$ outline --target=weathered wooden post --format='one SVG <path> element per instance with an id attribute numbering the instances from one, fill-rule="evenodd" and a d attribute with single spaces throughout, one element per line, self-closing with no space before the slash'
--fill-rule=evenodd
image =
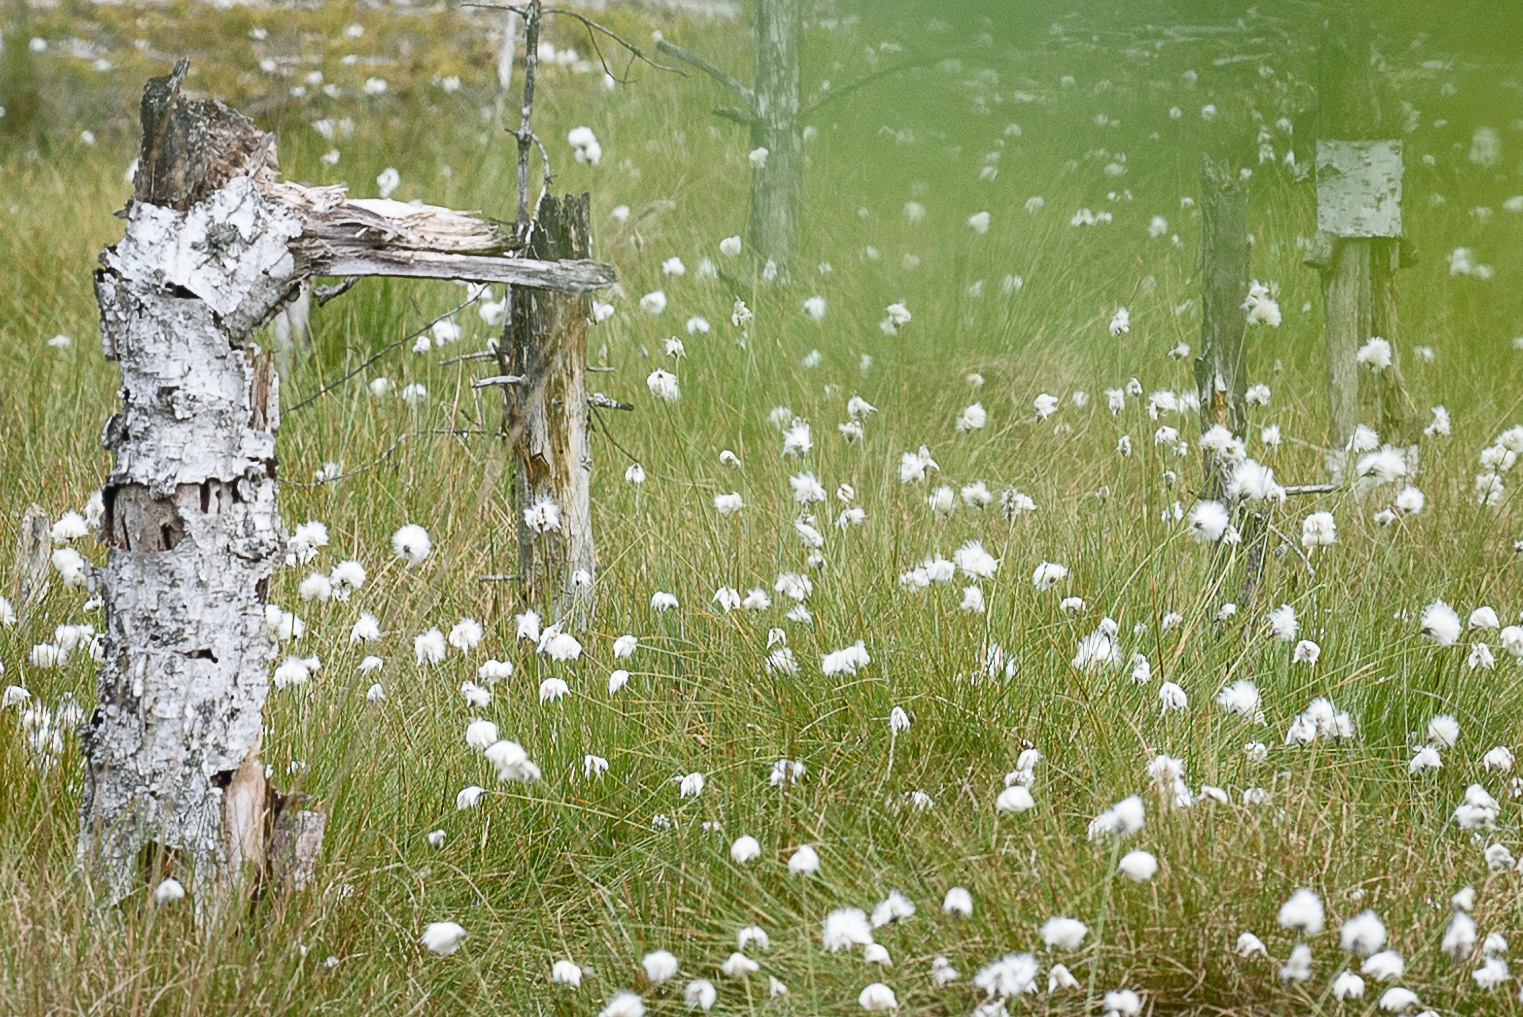
<path id="1" fill-rule="evenodd" d="M 214 100 L 190 101 L 179 93 L 188 66 L 182 61 L 171 75 L 149 81 L 142 103 L 143 146 L 124 238 L 103 253 L 96 280 L 105 355 L 121 363 L 123 404 L 101 439 L 116 455 L 103 490 L 103 536 L 110 549 L 101 588 L 106 610 L 105 657 L 97 678 L 98 705 L 83 733 L 86 767 L 78 847 L 82 868 L 99 896 L 116 901 L 159 873 L 178 876 L 213 911 L 255 875 L 298 888 L 310 877 L 326 820 L 268 787 L 259 750 L 273 644 L 264 618 L 270 577 L 286 546 L 276 510 L 278 380 L 272 356 L 253 345 L 253 334 L 314 276 L 393 276 L 458 280 L 580 293 L 612 283 L 612 269 L 587 260 L 544 261 L 503 254 L 514 242 L 493 224 L 449 209 L 346 197 L 342 187 L 309 187 L 277 180 L 273 142 L 242 115 Z"/>
<path id="2" fill-rule="evenodd" d="M 1376 373 L 1383 438 L 1401 445 L 1412 439 L 1416 411 L 1403 385 L 1398 352 L 1394 272 L 1402 262 L 1401 218 L 1402 142 L 1388 139 L 1391 101 L 1378 77 L 1367 20 L 1344 11 L 1329 21 L 1320 50 L 1316 156 L 1318 233 L 1307 262 L 1322 271 L 1333 447 L 1343 450 L 1358 423 L 1359 387 L 1356 352 L 1376 335 L 1391 343 L 1391 365 Z"/>
<path id="3" fill-rule="evenodd" d="M 1246 368 L 1243 343 L 1246 324 L 1243 302 L 1248 290 L 1249 253 L 1246 191 L 1226 161 L 1216 161 L 1205 155 L 1201 168 L 1201 241 L 1199 262 L 1203 307 L 1201 346 L 1195 365 L 1202 433 L 1219 424 L 1239 439 L 1244 436 L 1244 398 L 1246 387 Z M 1221 501 L 1228 478 L 1223 460 L 1205 451 L 1205 498 Z"/>
<path id="4" fill-rule="evenodd" d="M 516 289 L 503 335 L 507 345 L 500 353 L 509 375 L 522 380 L 507 387 L 509 436 L 517 462 L 515 485 L 520 581 L 530 601 L 552 600 L 556 617 L 584 620 L 592 613 L 595 555 L 590 506 L 589 410 L 586 383 L 586 344 L 591 305 L 584 294 L 538 289 Z M 542 199 L 529 239 L 529 255 L 546 261 L 590 258 L 590 196 Z"/>

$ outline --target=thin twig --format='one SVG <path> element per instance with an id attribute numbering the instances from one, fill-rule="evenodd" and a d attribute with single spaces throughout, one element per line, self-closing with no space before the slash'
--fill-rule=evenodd
<path id="1" fill-rule="evenodd" d="M 430 331 L 435 324 L 453 316 L 476 301 L 480 297 L 474 297 L 462 303 L 453 309 L 440 315 L 417 330 L 394 341 L 378 351 L 355 368 L 321 388 L 312 395 L 288 407 L 283 407 L 283 412 L 288 415 L 302 408 L 356 376 L 397 347 L 409 342 Z"/>
<path id="2" fill-rule="evenodd" d="M 479 576 L 477 581 L 486 583 L 495 582 L 510 582 L 517 581 L 520 577 L 516 574 L 492 574 Z"/>
<path id="3" fill-rule="evenodd" d="M 319 487 L 352 477 L 381 465 L 395 453 L 406 440 L 423 435 L 449 435 L 459 437 L 492 434 L 487 430 L 466 429 L 434 428 L 404 432 L 377 458 L 363 466 L 331 477 L 323 477 L 310 482 L 287 479 L 282 480 L 283 484 L 296 487 L 307 488 Z"/>
<path id="4" fill-rule="evenodd" d="M 594 50 L 597 54 L 605 72 L 617 82 L 628 83 L 628 79 L 619 77 L 611 72 L 593 33 L 596 32 L 608 36 L 629 52 L 634 57 L 659 70 L 681 73 L 679 69 L 655 62 L 641 49 L 600 23 L 593 21 L 574 11 L 555 8 L 543 8 L 541 14 L 546 14 L 570 17 L 582 23 L 588 30 Z M 505 4 L 475 3 L 462 3 L 463 7 L 512 11 L 526 18 L 527 8 Z"/>
<path id="5" fill-rule="evenodd" d="M 319 286 L 314 288 L 313 293 L 319 309 L 332 300 L 345 293 L 357 283 L 360 277 L 356 276 L 347 276 L 340 283 L 328 286 Z"/>
<path id="6" fill-rule="evenodd" d="M 497 355 L 497 350 L 489 350 L 465 354 L 439 361 L 439 366 L 448 366 L 459 362 L 495 358 Z"/>
<path id="7" fill-rule="evenodd" d="M 1328 493 L 1339 491 L 1343 488 L 1341 484 L 1324 483 L 1320 484 L 1294 485 L 1285 487 L 1284 492 L 1287 496 L 1294 495 Z"/>
<path id="8" fill-rule="evenodd" d="M 692 65 L 732 91 L 740 98 L 754 119 L 759 115 L 753 91 L 742 84 L 732 76 L 719 69 L 693 53 L 664 39 L 657 40 L 657 49 Z"/>
<path id="9" fill-rule="evenodd" d="M 1315 577 L 1316 573 L 1315 569 L 1306 555 L 1293 541 L 1266 519 L 1260 518 L 1268 529 L 1277 536 L 1293 551 L 1299 556 L 1311 575 Z"/>
<path id="10" fill-rule="evenodd" d="M 834 88 L 799 111 L 799 120 L 809 117 L 834 100 L 844 97 L 882 78 L 898 72 L 924 66 L 930 61 L 930 57 L 920 57 L 912 60 L 898 63 L 869 73 L 839 88 Z"/>

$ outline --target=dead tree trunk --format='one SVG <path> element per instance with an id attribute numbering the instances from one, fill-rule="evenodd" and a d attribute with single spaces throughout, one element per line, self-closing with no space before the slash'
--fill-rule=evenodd
<path id="1" fill-rule="evenodd" d="M 103 489 L 103 536 L 110 549 L 102 589 L 105 606 L 105 655 L 98 676 L 98 704 L 83 736 L 87 760 L 78 848 L 84 870 L 107 900 L 121 899 L 148 875 L 172 868 L 185 884 L 219 898 L 231 890 L 245 863 L 264 864 L 267 791 L 260 741 L 272 651 L 264 610 L 268 582 L 283 545 L 276 505 L 275 431 L 278 426 L 278 382 L 273 359 L 252 345 L 252 334 L 296 289 L 287 242 L 302 231 L 298 219 L 262 200 L 252 179 L 266 156 L 267 140 L 248 119 L 215 102 L 190 102 L 178 95 L 184 64 L 172 76 L 151 81 L 142 104 L 143 149 L 124 239 L 104 252 L 95 279 L 105 356 L 121 363 L 123 405 L 102 434 L 115 459 Z"/>
<path id="2" fill-rule="evenodd" d="M 272 649 L 264 614 L 269 578 L 285 547 L 276 510 L 275 433 L 279 423 L 278 378 L 272 358 L 252 345 L 253 334 L 315 274 L 457 279 L 582 293 L 612 283 L 612 269 L 586 260 L 550 262 L 502 255 L 512 239 L 490 223 L 447 209 L 380 200 L 348 200 L 342 187 L 313 188 L 276 180 L 273 145 L 248 119 L 215 101 L 187 101 L 178 92 L 188 66 L 183 61 L 170 76 L 150 80 L 142 104 L 143 147 L 124 239 L 104 252 L 95 277 L 105 355 L 121 362 L 123 406 L 102 435 L 115 460 L 103 489 L 103 536 L 110 549 L 102 587 L 106 618 L 97 707 L 83 733 L 86 767 L 78 848 L 82 868 L 101 897 L 117 900 L 169 869 L 216 911 L 252 869 L 279 884 L 301 886 L 309 879 L 326 820 L 267 787 L 259 750 Z"/>
<path id="3" fill-rule="evenodd" d="M 1411 441 L 1416 421 L 1415 409 L 1403 385 L 1396 336 L 1397 329 L 1394 272 L 1401 262 L 1401 142 L 1385 139 L 1393 101 L 1380 78 L 1374 58 L 1368 21 L 1346 9 L 1330 20 L 1319 54 L 1317 137 L 1318 238 L 1308 262 L 1322 271 L 1333 447 L 1343 450 L 1354 432 L 1360 411 L 1357 350 L 1376 335 L 1391 343 L 1392 364 L 1378 375 L 1381 435 L 1396 444 Z"/>
<path id="4" fill-rule="evenodd" d="M 1247 322 L 1242 305 L 1248 291 L 1249 247 L 1247 236 L 1247 194 L 1228 164 L 1204 157 L 1201 170 L 1201 236 L 1200 259 L 1203 310 L 1201 348 L 1195 364 L 1202 432 L 1220 424 L 1238 438 L 1244 435 L 1244 397 L 1247 383 L 1243 340 Z M 1221 500 L 1228 479 L 1223 459 L 1205 452 L 1205 498 Z"/>
<path id="5" fill-rule="evenodd" d="M 801 0 L 758 0 L 756 5 L 755 38 L 754 118 L 751 123 L 751 147 L 767 149 L 766 159 L 753 167 L 748 234 L 751 247 L 761 261 L 771 261 L 786 276 L 796 255 L 802 208 L 803 186 L 803 157 L 799 109 L 799 41 L 801 26 Z"/>
<path id="6" fill-rule="evenodd" d="M 801 32 L 801 0 L 756 0 L 754 88 L 749 88 L 692 52 L 661 39 L 657 44 L 658 50 L 693 65 L 730 90 L 741 103 L 741 107 L 716 107 L 714 114 L 748 127 L 751 150 L 766 149 L 765 159 L 757 158 L 752 169 L 751 203 L 747 232 L 753 258 L 760 264 L 772 262 L 780 274 L 787 275 L 796 254 L 802 213 L 803 161 L 799 95 L 799 40 Z"/>
<path id="7" fill-rule="evenodd" d="M 594 607 L 592 589 L 595 555 L 590 510 L 589 410 L 586 383 L 586 342 L 590 308 L 586 295 L 541 289 L 515 288 L 502 354 L 509 376 L 520 380 L 507 387 L 510 438 L 517 461 L 515 488 L 520 581 L 531 603 L 553 600 L 556 618 L 588 618 Z M 583 259 L 590 255 L 590 196 L 545 197 L 529 238 L 529 255 L 542 260 Z"/>

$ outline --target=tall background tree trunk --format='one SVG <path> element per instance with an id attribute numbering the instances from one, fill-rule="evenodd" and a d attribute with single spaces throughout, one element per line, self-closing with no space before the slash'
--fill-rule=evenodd
<path id="1" fill-rule="evenodd" d="M 803 181 L 803 154 L 799 120 L 799 46 L 802 0 L 757 0 L 755 27 L 755 115 L 751 130 L 751 145 L 769 150 L 765 164 L 753 169 L 748 233 L 752 249 L 762 261 L 773 260 L 782 273 L 790 271 L 796 254 L 802 209 Z"/>
<path id="2" fill-rule="evenodd" d="M 594 608 L 592 588 L 595 554 L 590 511 L 590 458 L 586 377 L 586 343 L 591 304 L 584 294 L 514 287 L 508 329 L 507 370 L 524 381 L 509 390 L 510 435 L 517 460 L 515 488 L 521 583 L 532 604 L 554 605 L 555 617 L 585 620 Z M 583 259 L 591 257 L 590 195 L 544 198 L 530 237 L 529 257 L 545 259 Z M 559 528 L 538 533 L 526 523 L 524 513 L 543 499 L 553 502 L 559 513 Z"/>

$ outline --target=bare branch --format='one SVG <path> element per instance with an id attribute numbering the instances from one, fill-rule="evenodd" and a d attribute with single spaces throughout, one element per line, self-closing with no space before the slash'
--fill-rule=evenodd
<path id="1" fill-rule="evenodd" d="M 655 62 L 641 49 L 600 23 L 591 20 L 577 12 L 558 8 L 543 8 L 542 14 L 570 17 L 583 24 L 588 31 L 591 44 L 606 74 L 621 83 L 627 83 L 628 79 L 614 75 L 610 69 L 594 34 L 599 33 L 612 39 L 630 53 L 635 58 L 659 70 L 680 73 L 677 68 Z M 474 3 L 462 3 L 463 7 L 511 11 L 523 17 L 527 17 L 527 8 L 508 4 Z"/>
<path id="2" fill-rule="evenodd" d="M 658 50 L 683 61 L 702 71 L 721 84 L 728 88 L 740 98 L 754 120 L 758 115 L 754 91 L 741 84 L 738 80 L 709 63 L 697 55 L 662 38 L 657 43 Z"/>
<path id="3" fill-rule="evenodd" d="M 1285 487 L 1284 492 L 1287 496 L 1307 494 L 1332 493 L 1342 489 L 1342 485 L 1329 483 L 1319 484 L 1295 485 Z"/>
<path id="4" fill-rule="evenodd" d="M 839 88 L 833 88 L 827 93 L 801 109 L 798 116 L 802 120 L 807 119 L 831 102 L 844 97 L 880 79 L 899 72 L 927 65 L 930 61 L 930 57 L 923 57 L 903 62 L 871 72 Z"/>
<path id="5" fill-rule="evenodd" d="M 727 106 L 716 106 L 712 111 L 712 115 L 724 119 L 730 120 L 748 129 L 755 121 L 756 117 L 746 110 Z"/>
<path id="6" fill-rule="evenodd" d="M 588 405 L 593 408 L 630 411 L 635 409 L 634 405 L 613 399 L 600 392 L 594 392 L 588 398 Z"/>
<path id="7" fill-rule="evenodd" d="M 319 309 L 332 300 L 345 293 L 358 282 L 359 276 L 348 276 L 339 283 L 329 286 L 323 286 L 315 287 L 313 291 Z"/>
<path id="8" fill-rule="evenodd" d="M 515 386 L 523 383 L 525 379 L 521 376 L 508 374 L 473 380 L 471 387 L 477 389 L 493 386 Z"/>
<path id="9" fill-rule="evenodd" d="M 327 256 L 312 259 L 307 265 L 312 274 L 447 279 L 579 292 L 600 289 L 612 284 L 614 278 L 611 265 L 585 260 L 544 261 L 536 259 L 361 248 L 356 250 L 331 250 Z"/>

